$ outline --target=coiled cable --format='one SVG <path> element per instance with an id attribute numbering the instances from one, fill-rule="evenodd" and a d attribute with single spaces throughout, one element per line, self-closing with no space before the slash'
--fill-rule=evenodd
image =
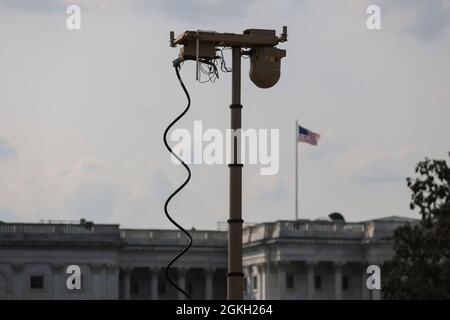
<path id="1" fill-rule="evenodd" d="M 170 278 L 169 274 L 169 270 L 172 265 L 184 254 L 189 250 L 192 245 L 192 236 L 179 224 L 169 215 L 168 210 L 168 205 L 172 198 L 180 191 L 185 187 L 190 180 L 191 176 L 191 171 L 187 165 L 178 155 L 174 153 L 172 149 L 169 145 L 167 141 L 167 135 L 170 130 L 174 124 L 178 121 L 187 113 L 190 108 L 191 101 L 190 96 L 183 82 L 179 72 L 180 66 L 180 61 L 176 59 L 173 63 L 177 77 L 184 92 L 187 98 L 187 105 L 184 111 L 173 120 L 166 129 L 163 137 L 164 143 L 166 147 L 169 151 L 184 167 L 188 173 L 187 177 L 183 184 L 178 187 L 168 198 L 165 203 L 164 208 L 165 214 L 169 221 L 179 229 L 186 236 L 189 241 L 186 247 L 173 258 L 168 264 L 165 269 L 165 275 L 168 282 L 180 292 L 184 294 L 187 298 L 191 300 L 192 298 L 186 291 L 181 288 Z"/>

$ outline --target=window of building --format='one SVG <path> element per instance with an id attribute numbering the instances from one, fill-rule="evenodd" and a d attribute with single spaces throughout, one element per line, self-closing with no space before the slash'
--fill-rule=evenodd
<path id="1" fill-rule="evenodd" d="M 187 284 L 187 293 L 190 295 L 192 295 L 193 291 L 193 285 L 191 281 L 190 280 Z"/>
<path id="2" fill-rule="evenodd" d="M 348 290 L 350 286 L 350 280 L 348 276 L 344 276 L 342 282 L 343 280 L 342 287 L 343 285 L 343 290 Z"/>
<path id="3" fill-rule="evenodd" d="M 286 274 L 286 288 L 289 289 L 294 289 L 294 278 L 293 274 Z"/>
<path id="4" fill-rule="evenodd" d="M 30 289 L 33 290 L 44 290 L 44 276 L 40 275 L 32 275 L 30 278 Z"/>
<path id="5" fill-rule="evenodd" d="M 132 295 L 136 295 L 139 294 L 139 282 L 137 281 L 132 281 L 131 284 L 131 293 Z"/>
<path id="6" fill-rule="evenodd" d="M 322 289 L 322 277 L 320 276 L 315 276 L 314 279 L 314 285 L 315 289 L 319 290 Z"/>
<path id="7" fill-rule="evenodd" d="M 165 283 L 161 281 L 161 282 L 158 283 L 158 294 L 162 294 L 162 295 L 166 293 L 166 288 Z"/>
<path id="8" fill-rule="evenodd" d="M 257 290 L 258 288 L 258 278 L 257 276 L 253 276 L 253 290 Z"/>

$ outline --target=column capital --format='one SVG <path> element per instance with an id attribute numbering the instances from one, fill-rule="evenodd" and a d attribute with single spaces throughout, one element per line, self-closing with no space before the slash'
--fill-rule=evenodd
<path id="1" fill-rule="evenodd" d="M 386 261 L 374 260 L 370 260 L 366 262 L 365 265 L 366 268 L 371 265 L 376 265 L 380 267 L 382 267 L 385 262 Z"/>
<path id="2" fill-rule="evenodd" d="M 185 273 L 183 274 L 187 273 L 187 272 L 189 268 L 185 267 L 177 267 L 177 272 L 180 273 Z"/>
<path id="3" fill-rule="evenodd" d="M 58 273 L 62 272 L 65 267 L 66 266 L 62 263 L 52 263 L 51 266 L 53 272 L 57 272 Z"/>
<path id="4" fill-rule="evenodd" d="M 215 272 L 216 271 L 216 267 L 212 266 L 207 266 L 209 267 L 204 268 L 205 273 L 209 273 L 211 274 Z"/>
<path id="5" fill-rule="evenodd" d="M 20 262 L 13 262 L 15 263 L 11 263 L 11 266 L 14 272 L 22 272 L 24 267 L 24 263 Z"/>
<path id="6" fill-rule="evenodd" d="M 364 261 L 360 263 L 360 265 L 364 272 L 365 272 L 367 268 L 370 264 L 369 262 L 365 261 Z"/>
<path id="7" fill-rule="evenodd" d="M 266 263 L 258 263 L 257 265 L 256 263 L 256 268 L 258 271 L 259 272 L 263 272 L 261 271 L 265 270 L 266 266 Z"/>
<path id="8" fill-rule="evenodd" d="M 319 263 L 317 260 L 308 260 L 306 261 L 305 262 L 306 266 L 309 268 L 317 267 Z"/>
<path id="9" fill-rule="evenodd" d="M 95 272 L 101 272 L 102 270 L 105 266 L 105 264 L 101 263 L 92 263 L 94 264 L 90 264 L 91 270 Z"/>
<path id="10" fill-rule="evenodd" d="M 159 266 L 150 266 L 149 269 L 151 273 L 158 273 L 161 269 L 161 267 Z"/>
<path id="11" fill-rule="evenodd" d="M 247 275 L 249 277 L 253 274 L 253 270 L 252 266 L 244 266 L 243 269 L 244 275 Z"/>
<path id="12" fill-rule="evenodd" d="M 277 267 L 286 267 L 290 265 L 290 261 L 277 261 L 276 264 Z"/>
<path id="13" fill-rule="evenodd" d="M 134 267 L 128 266 L 124 266 L 120 268 L 122 269 L 121 270 L 126 274 L 130 274 L 132 272 L 133 268 Z"/>
<path id="14" fill-rule="evenodd" d="M 344 261 L 335 261 L 334 260 L 333 265 L 335 269 L 339 269 L 343 268 L 346 264 L 346 262 Z"/>
<path id="15" fill-rule="evenodd" d="M 116 271 L 119 267 L 118 265 L 112 264 L 105 264 L 106 271 Z"/>

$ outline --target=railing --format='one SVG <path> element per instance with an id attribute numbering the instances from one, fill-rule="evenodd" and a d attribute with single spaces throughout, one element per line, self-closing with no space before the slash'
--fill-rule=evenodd
<path id="1" fill-rule="evenodd" d="M 333 239 L 352 240 L 375 239 L 386 239 L 391 237 L 394 229 L 404 223 L 387 221 L 375 221 L 363 223 L 345 223 L 318 221 L 301 220 L 297 221 L 279 221 L 271 223 L 263 223 L 243 228 L 243 244 L 266 240 L 283 238 L 310 239 Z M 129 229 L 119 229 L 119 225 L 73 224 L 52 224 L 0 223 L 0 236 L 4 239 L 20 238 L 27 234 L 41 234 L 37 238 L 49 235 L 84 235 L 91 235 L 97 238 L 102 237 L 109 239 L 121 239 L 126 243 L 148 245 L 182 245 L 186 243 L 186 238 L 180 230 L 151 230 Z M 207 246 L 225 246 L 228 239 L 228 231 L 213 231 L 189 230 L 194 242 Z"/>
<path id="2" fill-rule="evenodd" d="M 364 224 L 360 223 L 339 223 L 317 222 L 292 222 L 280 222 L 283 228 L 292 232 L 293 231 L 314 233 L 314 232 L 325 233 L 334 233 L 338 232 L 362 234 L 364 231 Z"/>
<path id="3" fill-rule="evenodd" d="M 324 222 L 308 221 L 280 221 L 273 223 L 269 223 L 261 224 L 244 229 L 243 238 L 243 243 L 248 243 L 265 239 L 282 238 L 316 238 L 351 239 L 362 239 L 364 236 L 365 226 L 361 223 L 342 223 Z"/>
<path id="4" fill-rule="evenodd" d="M 119 225 L 94 225 L 90 226 L 70 224 L 23 224 L 19 223 L 17 224 L 0 224 L 0 233 L 15 233 L 38 234 L 97 234 L 118 233 L 119 229 Z"/>
<path id="5" fill-rule="evenodd" d="M 16 227 L 15 225 L 7 224 L 0 224 L 0 233 L 12 233 L 16 232 L 15 229 L 16 231 Z"/>
<path id="6" fill-rule="evenodd" d="M 125 229 L 121 229 L 120 232 L 121 237 L 126 240 L 138 240 L 142 241 L 151 240 L 162 240 L 160 241 L 169 240 L 185 240 L 185 235 L 181 231 L 175 230 L 143 230 Z M 219 231 L 206 231 L 188 230 L 192 237 L 194 241 L 203 241 L 201 240 L 210 241 L 227 241 L 227 232 Z"/>
<path id="7" fill-rule="evenodd" d="M 338 232 L 338 231 L 354 233 L 360 233 L 364 232 L 364 224 L 360 223 L 334 223 L 312 222 L 292 222 L 281 222 L 284 228 L 291 231 L 318 232 Z"/>

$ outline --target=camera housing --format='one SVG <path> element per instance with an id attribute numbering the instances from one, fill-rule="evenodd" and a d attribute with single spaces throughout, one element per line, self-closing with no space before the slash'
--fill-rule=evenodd
<path id="1" fill-rule="evenodd" d="M 242 53 L 250 56 L 250 64 L 249 75 L 251 80 L 257 87 L 266 89 L 274 86 L 280 80 L 281 66 L 281 59 L 286 56 L 286 50 L 275 48 L 279 43 L 286 42 L 288 37 L 286 25 L 281 33 L 278 37 L 275 30 L 265 29 L 246 29 L 242 34 L 226 33 L 221 33 L 207 30 L 187 31 L 175 38 L 174 32 L 170 32 L 170 46 L 175 47 L 178 45 L 182 45 L 178 58 L 173 62 L 178 64 L 183 61 L 190 60 L 195 60 L 197 64 L 197 72 L 196 79 L 199 80 L 199 67 L 202 60 L 212 61 L 217 58 L 216 53 L 216 48 L 240 48 L 249 50 Z"/>
<path id="2" fill-rule="evenodd" d="M 258 47 L 251 50 L 250 57 L 250 66 L 249 75 L 251 80 L 257 87 L 266 89 L 274 86 L 278 82 L 280 78 L 281 68 L 281 59 L 286 56 L 286 50 L 279 49 L 275 47 Z"/>

